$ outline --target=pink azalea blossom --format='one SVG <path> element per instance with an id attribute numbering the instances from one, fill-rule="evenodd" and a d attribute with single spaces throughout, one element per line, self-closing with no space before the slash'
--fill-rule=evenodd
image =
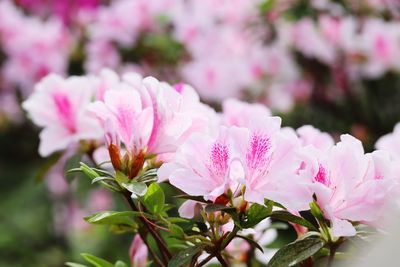
<path id="1" fill-rule="evenodd" d="M 106 90 L 102 89 L 104 101 L 97 101 L 89 106 L 90 112 L 100 120 L 106 132 L 107 146 L 114 145 L 119 148 L 122 141 L 126 150 L 132 157 L 144 154 L 156 155 L 165 162 L 190 133 L 201 130 L 206 131 L 215 114 L 212 110 L 199 102 L 199 97 L 191 87 L 183 86 L 179 91 L 174 88 L 151 77 L 143 78 L 139 75 L 134 73 L 127 73 L 116 83 L 114 77 Z"/>
<path id="2" fill-rule="evenodd" d="M 387 205 L 389 193 L 394 184 L 394 170 L 387 154 L 381 151 L 377 151 L 365 155 L 361 142 L 350 135 L 341 135 L 341 141 L 324 154 L 315 153 L 314 160 L 311 156 L 309 161 L 306 161 L 304 171 L 306 170 L 311 173 L 311 178 L 310 193 L 315 195 L 318 205 L 322 210 L 325 217 L 331 221 L 332 233 L 335 237 L 344 236 L 352 236 L 357 233 L 351 222 L 360 222 L 370 224 L 375 223 L 383 214 L 385 205 Z M 314 154 L 312 147 L 307 147 L 308 153 Z"/>
<path id="3" fill-rule="evenodd" d="M 43 156 L 47 156 L 54 152 L 66 149 L 71 146 L 78 144 L 79 140 L 96 139 L 102 136 L 102 131 L 97 121 L 90 116 L 86 111 L 87 106 L 90 102 L 94 94 L 94 83 L 92 79 L 87 77 L 72 77 L 65 79 L 53 74 L 46 77 L 36 85 L 34 93 L 23 103 L 23 107 L 28 113 L 35 124 L 44 128 L 40 134 L 40 140 L 39 153 Z"/>
<path id="4" fill-rule="evenodd" d="M 301 139 L 302 146 L 304 146 L 311 145 L 317 149 L 324 151 L 328 150 L 329 149 L 334 145 L 334 141 L 333 139 L 328 133 L 322 132 L 318 129 L 310 125 L 305 125 L 297 129 L 297 133 L 299 136 L 300 141 Z"/>
<path id="5" fill-rule="evenodd" d="M 331 43 L 319 32 L 317 27 L 311 19 L 307 18 L 301 20 L 296 24 L 294 25 L 293 32 L 293 40 L 294 46 L 306 56 L 311 58 L 315 58 L 325 63 L 330 64 L 334 62 L 335 56 L 335 50 Z"/>
<path id="6" fill-rule="evenodd" d="M 271 111 L 265 106 L 261 104 L 252 104 L 240 101 L 232 98 L 233 99 L 228 99 L 223 102 L 222 107 L 223 105 L 222 123 L 227 126 L 250 127 L 253 125 L 255 120 L 260 117 L 267 117 L 271 116 Z"/>
<path id="7" fill-rule="evenodd" d="M 146 246 L 138 233 L 134 238 L 132 242 L 129 250 L 129 254 L 131 262 L 131 266 L 134 267 L 146 267 L 148 262 L 148 250 Z"/>
<path id="8" fill-rule="evenodd" d="M 396 160 L 400 160 L 400 125 L 399 123 L 395 125 L 393 132 L 385 135 L 379 138 L 375 145 L 376 148 L 382 150 L 389 152 L 392 158 Z"/>
<path id="9" fill-rule="evenodd" d="M 234 127 L 230 128 L 222 127 L 217 137 L 201 133 L 193 133 L 178 149 L 173 162 L 162 165 L 158 172 L 158 176 L 163 180 L 169 179 L 170 183 L 190 195 L 202 196 L 206 199 L 214 200 L 219 196 L 225 193 L 235 182 L 236 171 L 232 166 L 232 162 L 237 161 L 237 153 L 235 150 L 236 135 L 237 137 L 243 129 Z"/>
<path id="10" fill-rule="evenodd" d="M 25 15 L 12 4 L 8 1 L 0 2 L 0 16 L 2 20 L 0 27 L 0 38 L 2 41 L 2 48 L 6 55 L 6 59 L 2 71 L 6 83 L 12 86 L 18 86 L 22 88 L 25 96 L 29 94 L 35 83 L 48 74 L 52 72 L 63 74 L 67 70 L 68 59 L 71 48 L 71 37 L 69 33 L 58 19 L 53 18 L 43 21 L 36 17 Z M 24 72 L 24 75 L 19 74 Z"/>
<path id="11" fill-rule="evenodd" d="M 298 162 L 297 150 L 300 146 L 298 138 L 293 134 L 288 132 L 280 131 L 280 118 L 276 117 L 269 117 L 265 118 L 258 118 L 258 121 L 252 129 L 248 129 L 237 141 L 239 148 L 241 161 L 244 173 L 244 178 L 240 181 L 247 186 L 244 196 L 245 200 L 262 204 L 266 198 L 276 201 L 280 203 L 290 210 L 303 210 L 308 208 L 307 202 L 310 198 L 304 192 L 305 183 L 296 174 L 296 170 Z"/>
<path id="12" fill-rule="evenodd" d="M 236 127 L 221 127 L 218 135 L 214 136 L 198 133 L 191 135 L 187 140 L 178 150 L 173 161 L 162 166 L 158 173 L 160 179 L 169 179 L 170 183 L 190 195 L 202 196 L 206 199 L 214 200 L 219 196 L 225 193 L 230 189 L 235 194 L 240 185 L 245 186 L 246 190 L 243 198 L 248 202 L 264 203 L 265 197 L 274 200 L 293 210 L 303 210 L 308 208 L 311 197 L 305 193 L 305 189 L 301 179 L 296 173 L 298 166 L 298 160 L 296 151 L 299 147 L 299 142 L 296 135 L 279 131 L 280 127 L 280 118 L 274 117 L 262 117 L 255 119 L 253 129 Z"/>
<path id="13" fill-rule="evenodd" d="M 378 20 L 369 19 L 363 27 L 364 31 L 360 37 L 361 47 L 360 46 L 361 53 L 364 53 L 368 60 L 361 66 L 361 71 L 365 76 L 374 78 L 383 75 L 388 70 L 396 69 L 397 71 L 400 67 L 400 63 L 395 59 L 400 57 L 400 47 L 398 43 L 400 36 L 399 24 L 395 23 L 391 23 Z"/>

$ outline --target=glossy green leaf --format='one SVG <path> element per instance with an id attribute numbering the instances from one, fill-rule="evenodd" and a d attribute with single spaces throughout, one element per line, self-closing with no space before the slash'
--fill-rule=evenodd
<path id="1" fill-rule="evenodd" d="M 81 256 L 85 258 L 85 260 L 92 264 L 96 267 L 114 267 L 114 264 L 98 257 L 87 253 L 82 253 Z"/>
<path id="2" fill-rule="evenodd" d="M 143 200 L 144 204 L 149 211 L 154 214 L 159 214 L 163 212 L 165 203 L 165 196 L 163 191 L 161 187 L 156 183 L 152 183 L 148 188 L 147 192 L 146 193 L 143 198 Z"/>
<path id="3" fill-rule="evenodd" d="M 121 212 L 113 211 L 103 211 L 84 218 L 88 223 L 95 224 L 99 224 L 108 225 L 117 224 L 134 225 L 135 223 L 133 219 L 134 217 L 138 217 L 142 215 L 142 213 L 134 211 L 125 211 Z"/>
<path id="4" fill-rule="evenodd" d="M 205 207 L 205 211 L 208 213 L 210 213 L 218 211 L 223 211 L 228 213 L 237 211 L 236 210 L 236 208 L 232 207 L 228 207 L 223 205 L 215 204 L 209 204 Z"/>
<path id="5" fill-rule="evenodd" d="M 245 240 L 252 246 L 258 249 L 262 252 L 264 252 L 263 249 L 257 242 L 250 238 L 245 236 L 239 235 L 236 236 L 239 238 L 241 238 Z"/>
<path id="6" fill-rule="evenodd" d="M 288 267 L 293 266 L 298 263 L 312 256 L 316 253 L 322 248 L 324 247 L 325 243 L 322 239 L 310 237 L 302 240 L 298 240 L 283 247 L 275 254 L 266 267 Z"/>
<path id="7" fill-rule="evenodd" d="M 182 250 L 173 256 L 173 257 L 168 264 L 168 267 L 177 267 L 184 266 L 189 263 L 191 262 L 193 256 L 194 256 L 199 253 L 203 250 L 203 247 L 201 246 L 193 246 L 186 249 Z"/>
<path id="8" fill-rule="evenodd" d="M 140 197 L 145 195 L 147 191 L 147 185 L 144 183 L 140 182 L 136 182 L 132 181 L 133 182 L 126 183 L 122 183 L 122 186 L 127 189 L 127 190 L 133 194 L 133 196 L 140 196 Z"/>
<path id="9" fill-rule="evenodd" d="M 271 215 L 272 209 L 272 205 L 266 206 L 255 203 L 250 206 L 246 213 L 246 221 L 241 224 L 243 228 L 249 228 L 253 227 L 266 218 Z"/>
<path id="10" fill-rule="evenodd" d="M 292 214 L 287 211 L 281 210 L 277 211 L 275 211 L 271 213 L 270 217 L 278 220 L 290 222 L 298 224 L 303 226 L 313 231 L 318 231 L 314 225 L 305 219 L 303 218 Z"/>
<path id="11" fill-rule="evenodd" d="M 204 200 L 204 198 L 200 196 L 196 196 L 184 195 L 178 195 L 174 197 L 179 198 L 190 200 L 192 200 L 202 203 L 206 203 L 210 204 L 213 202 Z"/>

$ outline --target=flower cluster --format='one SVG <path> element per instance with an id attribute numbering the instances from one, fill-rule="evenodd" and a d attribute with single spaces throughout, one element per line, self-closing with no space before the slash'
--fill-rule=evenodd
<path id="1" fill-rule="evenodd" d="M 284 214 L 301 236 L 308 231 L 317 231 L 323 245 L 338 246 L 348 237 L 357 235 L 357 230 L 362 225 L 381 227 L 387 207 L 393 203 L 391 197 L 398 189 L 398 175 L 395 158 L 390 152 L 394 136 L 383 137 L 376 145 L 384 150 L 365 153 L 361 142 L 351 135 L 342 135 L 336 144 L 331 136 L 309 125 L 296 129 L 281 126 L 281 117 L 272 116 L 269 109 L 259 104 L 251 104 L 232 99 L 224 100 L 220 114 L 200 101 L 195 89 L 185 84 L 170 85 L 151 77 L 144 77 L 132 71 L 120 76 L 110 70 L 103 70 L 99 76 L 76 76 L 65 79 L 53 74 L 46 77 L 37 85 L 34 93 L 23 105 L 37 125 L 43 127 L 39 151 L 44 157 L 56 151 L 80 151 L 90 143 L 89 155 L 95 149 L 106 149 L 113 172 L 92 168 L 82 163 L 80 170 L 107 188 L 123 194 L 129 201 L 135 212 L 144 209 L 153 215 L 140 221 L 152 234 L 164 256 L 164 261 L 170 261 L 170 252 L 153 226 L 159 224 L 166 225 L 171 233 L 204 249 L 205 257 L 199 257 L 198 262 L 207 261 L 216 256 L 219 261 L 224 261 L 223 255 L 214 255 L 211 249 L 224 250 L 237 256 L 234 261 L 240 261 L 243 255 L 235 252 L 235 246 L 246 246 L 237 239 L 245 234 L 261 243 L 271 221 L 260 222 L 267 218 Z M 183 218 L 202 218 L 211 233 L 200 232 L 192 236 L 168 219 L 162 190 L 158 183 L 168 183 L 182 191 L 189 200 L 180 207 L 179 212 Z M 147 252 L 143 229 L 131 226 L 141 234 L 135 238 L 130 252 L 134 266 L 141 266 L 146 262 Z M 109 216 L 107 223 L 113 222 L 111 218 L 116 214 L 106 214 L 89 217 L 88 222 L 97 223 Z M 305 212 L 310 212 L 318 222 L 318 227 L 300 216 Z M 271 253 L 257 255 L 265 261 L 271 257 Z"/>
<path id="2" fill-rule="evenodd" d="M 40 4 L 44 1 L 15 1 L 31 13 L 25 14 L 12 1 L 8 0 L 0 4 L 0 49 L 5 58 L 1 64 L 2 88 L 1 97 L 8 98 L 15 93 L 12 88 L 21 87 L 27 96 L 34 84 L 47 74 L 53 72 L 61 75 L 70 74 L 98 73 L 102 68 L 111 68 L 121 73 L 132 69 L 146 75 L 153 75 L 171 81 L 183 81 L 196 87 L 201 97 L 210 102 L 219 102 L 228 97 L 243 98 L 265 103 L 273 110 L 290 111 L 296 103 L 306 101 L 323 87 L 325 98 L 339 98 L 355 84 L 369 79 L 382 79 L 387 73 L 398 73 L 400 66 L 396 60 L 400 53 L 398 21 L 395 11 L 386 21 L 371 11 L 360 17 L 357 12 L 377 10 L 377 2 L 381 12 L 394 11 L 397 4 L 390 1 L 369 1 L 361 6 L 355 6 L 350 3 L 343 6 L 333 1 L 311 1 L 309 8 L 314 16 L 296 16 L 297 4 L 292 1 L 283 1 L 266 8 L 266 1 L 254 1 L 238 0 L 234 2 L 209 0 L 205 1 L 162 0 L 140 1 L 118 0 L 102 6 L 97 0 L 74 1 L 70 6 L 50 0 L 47 8 Z M 316 61 L 326 67 L 321 70 L 309 62 Z M 331 81 L 320 85 L 321 76 Z"/>

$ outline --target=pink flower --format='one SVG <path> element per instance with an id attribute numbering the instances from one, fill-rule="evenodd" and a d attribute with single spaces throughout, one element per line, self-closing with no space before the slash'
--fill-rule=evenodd
<path id="1" fill-rule="evenodd" d="M 147 261 L 148 255 L 148 250 L 146 246 L 138 233 L 134 238 L 130 247 L 129 252 L 130 257 L 131 261 L 131 266 L 134 267 L 143 267 L 147 266 L 148 260 Z"/>
<path id="2" fill-rule="evenodd" d="M 2 17 L 2 22 L 0 26 L 0 38 L 2 41 L 2 48 L 6 56 L 2 72 L 7 83 L 13 86 L 20 86 L 23 90 L 24 96 L 27 96 L 35 83 L 48 74 L 54 72 L 62 75 L 66 71 L 72 42 L 70 34 L 64 27 L 60 21 L 54 18 L 43 21 L 35 17 L 26 16 L 12 4 L 8 1 L 0 2 L 0 17 Z M 24 72 L 24 76 L 19 74 Z"/>
<path id="3" fill-rule="evenodd" d="M 389 152 L 392 158 L 396 160 L 400 160 L 400 123 L 399 123 L 395 125 L 393 132 L 385 135 L 379 138 L 375 145 L 376 148 L 382 150 Z"/>
<path id="4" fill-rule="evenodd" d="M 249 130 L 236 141 L 239 147 L 240 159 L 244 172 L 244 177 L 241 181 L 246 187 L 244 198 L 248 201 L 263 204 L 265 197 L 280 203 L 290 210 L 304 210 L 308 208 L 308 204 L 310 197 L 304 193 L 305 183 L 296 173 L 299 162 L 297 151 L 300 146 L 298 138 L 293 133 L 280 131 L 280 118 L 276 117 L 269 117 L 265 118 L 258 118 L 257 126 Z"/>
<path id="5" fill-rule="evenodd" d="M 319 206 L 322 210 L 325 217 L 331 221 L 332 234 L 337 237 L 342 236 L 352 236 L 357 233 L 351 222 L 358 222 L 370 224 L 374 223 L 381 218 L 385 206 L 388 202 L 389 193 L 394 184 L 394 170 L 387 154 L 380 151 L 376 151 L 365 155 L 361 142 L 350 135 L 341 135 L 341 141 L 324 154 L 317 156 L 312 160 L 305 164 L 305 169 L 311 170 L 311 177 L 310 193 L 315 195 Z M 313 153 L 309 146 L 309 153 Z"/>
<path id="6" fill-rule="evenodd" d="M 78 144 L 79 140 L 96 139 L 102 136 L 102 132 L 97 121 L 90 117 L 86 110 L 87 105 L 89 104 L 94 93 L 94 84 L 93 80 L 87 77 L 72 77 L 65 79 L 53 74 L 46 77 L 36 85 L 34 93 L 23 103 L 23 107 L 29 114 L 34 123 L 39 126 L 44 128 L 40 134 L 40 140 L 39 153 L 43 156 L 47 156 L 54 152 L 66 149 L 70 146 Z"/>
<path id="7" fill-rule="evenodd" d="M 170 183 L 190 195 L 202 196 L 206 199 L 214 200 L 229 190 L 235 195 L 241 192 L 240 188 L 245 186 L 244 200 L 263 204 L 265 198 L 271 199 L 280 203 L 292 210 L 303 210 L 308 208 L 308 203 L 313 199 L 307 194 L 305 180 L 303 186 L 301 177 L 296 174 L 299 164 L 296 151 L 299 147 L 299 142 L 295 134 L 280 132 L 280 118 L 274 117 L 259 117 L 254 119 L 252 129 L 240 127 L 221 127 L 218 135 L 214 136 L 198 133 L 192 134 L 178 150 L 173 161 L 162 166 L 158 172 L 160 179 L 169 179 Z"/>
<path id="8" fill-rule="evenodd" d="M 252 104 L 240 101 L 232 98 L 233 99 L 228 99 L 223 102 L 222 107 L 223 105 L 222 123 L 225 125 L 230 126 L 247 127 L 251 127 L 258 118 L 263 117 L 267 117 L 271 116 L 271 112 L 266 106 L 259 104 Z"/>
<path id="9" fill-rule="evenodd" d="M 125 149 L 130 158 L 141 157 L 145 155 L 155 155 L 160 161 L 168 161 L 173 155 L 180 144 L 187 138 L 190 133 L 202 130 L 207 132 L 207 129 L 216 115 L 211 109 L 200 103 L 199 98 L 193 89 L 188 86 L 182 86 L 179 91 L 167 84 L 159 81 L 152 77 L 143 78 L 139 75 L 134 73 L 127 73 L 117 82 L 113 78 L 111 83 L 101 83 L 110 87 L 103 89 L 104 101 L 97 101 L 89 107 L 90 112 L 99 119 L 106 132 L 106 139 L 110 152 L 111 144 L 114 155 L 110 155 L 112 160 L 119 157 L 120 143 L 124 144 Z M 114 161 L 114 167 L 119 166 L 121 164 Z"/>
<path id="10" fill-rule="evenodd" d="M 396 58 L 400 57 L 400 48 L 398 44 L 398 41 L 400 37 L 400 31 L 397 23 L 390 23 L 375 19 L 370 19 L 365 23 L 361 37 L 361 43 L 360 52 L 364 54 L 367 58 L 367 62 L 363 65 L 361 71 L 365 76 L 374 78 L 383 75 L 386 71 L 394 69 L 396 70 L 400 69 L 400 65 Z"/>
<path id="11" fill-rule="evenodd" d="M 295 47 L 302 53 L 307 57 L 314 58 L 319 60 L 324 63 L 331 64 L 335 59 L 335 50 L 333 46 L 319 31 L 317 27 L 311 19 L 307 18 L 301 20 L 294 25 L 293 30 L 293 42 Z"/>
<path id="12" fill-rule="evenodd" d="M 163 180 L 169 179 L 170 183 L 190 195 L 202 196 L 206 199 L 214 200 L 219 196 L 225 193 L 234 183 L 236 171 L 232 166 L 232 162 L 237 161 L 237 153 L 235 150 L 235 143 L 241 133 L 245 129 L 233 127 L 229 128 L 221 127 L 218 136 L 212 136 L 201 133 L 193 133 L 179 148 L 174 158 L 173 162 L 162 165 L 158 172 L 158 176 Z"/>
<path id="13" fill-rule="evenodd" d="M 297 133 L 299 136 L 300 141 L 301 139 L 302 146 L 312 145 L 313 146 L 317 149 L 322 150 L 320 151 L 325 151 L 332 147 L 334 145 L 334 141 L 333 139 L 328 133 L 322 132 L 314 127 L 310 125 L 305 125 L 297 129 Z"/>

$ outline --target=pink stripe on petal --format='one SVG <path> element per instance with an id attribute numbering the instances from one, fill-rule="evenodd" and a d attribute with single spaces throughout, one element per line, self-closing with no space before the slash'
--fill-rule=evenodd
<path id="1" fill-rule="evenodd" d="M 53 94 L 53 100 L 57 110 L 57 115 L 60 120 L 64 126 L 66 128 L 72 133 L 76 132 L 76 123 L 73 108 L 70 100 L 68 96 L 61 92 L 57 92 Z"/>

